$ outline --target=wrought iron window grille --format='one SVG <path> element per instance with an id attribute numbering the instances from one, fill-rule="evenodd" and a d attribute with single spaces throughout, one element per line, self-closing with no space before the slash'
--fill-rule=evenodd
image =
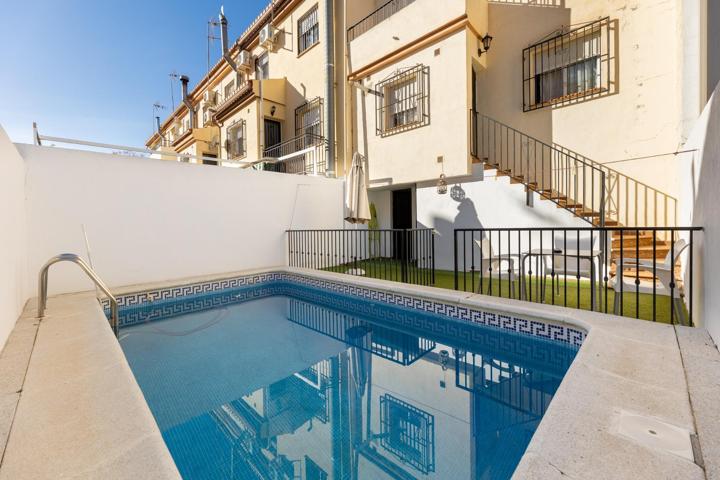
<path id="1" fill-rule="evenodd" d="M 229 158 L 235 159 L 245 157 L 247 152 L 246 145 L 246 120 L 239 120 L 230 125 L 227 131 L 226 150 Z"/>
<path id="2" fill-rule="evenodd" d="M 318 6 L 316 4 L 314 7 L 300 18 L 297 23 L 298 39 L 298 55 L 302 53 L 319 42 Z"/>
<path id="3" fill-rule="evenodd" d="M 523 111 L 527 112 L 550 106 L 561 106 L 609 94 L 613 72 L 612 60 L 616 57 L 613 53 L 615 47 L 610 37 L 610 18 L 606 17 L 568 31 L 560 31 L 552 37 L 531 45 L 523 50 Z"/>
<path id="4" fill-rule="evenodd" d="M 376 105 L 376 135 L 385 136 L 424 126 L 430 124 L 430 106 L 429 102 L 430 80 L 429 67 L 421 64 L 404 69 L 400 69 L 396 73 L 377 84 L 376 90 L 382 94 L 375 97 Z"/>

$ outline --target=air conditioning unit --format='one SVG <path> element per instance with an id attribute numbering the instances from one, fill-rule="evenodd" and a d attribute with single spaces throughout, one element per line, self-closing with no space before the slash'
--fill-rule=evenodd
<path id="1" fill-rule="evenodd" d="M 275 27 L 270 24 L 266 24 L 261 30 L 259 34 L 259 41 L 260 45 L 267 49 L 271 49 L 275 46 L 275 42 L 278 35 L 278 31 Z"/>
<path id="2" fill-rule="evenodd" d="M 252 56 L 250 52 L 246 50 L 243 50 L 239 52 L 237 61 L 238 67 L 247 71 L 252 70 Z"/>
<path id="3" fill-rule="evenodd" d="M 204 93 L 203 99 L 205 103 L 209 106 L 214 106 L 216 103 L 217 96 L 217 92 L 212 90 L 209 90 Z"/>

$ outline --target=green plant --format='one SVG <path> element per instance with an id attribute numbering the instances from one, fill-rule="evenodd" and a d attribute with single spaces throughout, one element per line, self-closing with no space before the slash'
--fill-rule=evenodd
<path id="1" fill-rule="evenodd" d="M 371 257 L 375 257 L 375 251 L 379 248 L 380 234 L 378 231 L 379 229 L 379 222 L 377 216 L 377 211 L 376 207 L 374 203 L 370 203 L 369 207 L 370 213 L 370 219 L 368 223 L 368 232 L 370 243 L 370 253 Z"/>

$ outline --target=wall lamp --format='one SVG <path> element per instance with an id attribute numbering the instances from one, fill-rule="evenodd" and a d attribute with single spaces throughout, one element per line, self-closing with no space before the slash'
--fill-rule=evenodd
<path id="1" fill-rule="evenodd" d="M 493 37 L 487 33 L 486 35 L 481 38 L 477 38 L 482 44 L 483 45 L 478 48 L 478 56 L 480 56 L 484 53 L 488 51 L 489 51 Z"/>

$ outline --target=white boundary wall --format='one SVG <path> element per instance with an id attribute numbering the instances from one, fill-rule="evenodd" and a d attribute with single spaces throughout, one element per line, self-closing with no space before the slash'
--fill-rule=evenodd
<path id="1" fill-rule="evenodd" d="M 695 310 L 693 314 L 709 332 L 716 344 L 720 344 L 720 277 L 720 213 L 718 207 L 718 185 L 720 185 L 720 85 L 718 85 L 691 133 L 682 150 L 698 149 L 693 152 L 681 154 L 679 161 L 679 177 L 682 189 L 680 199 L 680 225 L 703 226 L 703 232 L 695 235 L 695 256 L 700 259 L 693 273 L 694 281 Z"/>
<path id="2" fill-rule="evenodd" d="M 28 299 L 36 295 L 36 279 L 41 266 L 51 257 L 60 253 L 76 253 L 88 259 L 82 225 L 87 231 L 94 270 L 111 287 L 177 279 L 186 277 L 284 265 L 287 261 L 286 228 L 343 228 L 343 180 L 190 164 L 152 159 L 12 143 L 0 127 L 0 319 L 0 349 Z M 51 267 L 48 291 L 53 294 L 93 289 L 93 285 L 75 265 L 64 263 Z"/>
<path id="3" fill-rule="evenodd" d="M 27 268 L 27 246 L 25 206 L 25 163 L 15 147 L 0 126 L 0 349 L 5 342 L 29 296 Z"/>
<path id="4" fill-rule="evenodd" d="M 342 228 L 343 184 L 341 180 L 190 164 L 159 160 L 27 145 L 18 145 L 27 165 L 28 269 L 33 278 L 47 259 L 61 252 L 77 253 L 87 258 L 82 226 L 86 227 L 94 269 L 110 287 L 287 264 L 285 230 L 291 228 Z M 50 294 L 93 288 L 75 266 L 70 264 L 53 266 L 49 282 Z"/>

